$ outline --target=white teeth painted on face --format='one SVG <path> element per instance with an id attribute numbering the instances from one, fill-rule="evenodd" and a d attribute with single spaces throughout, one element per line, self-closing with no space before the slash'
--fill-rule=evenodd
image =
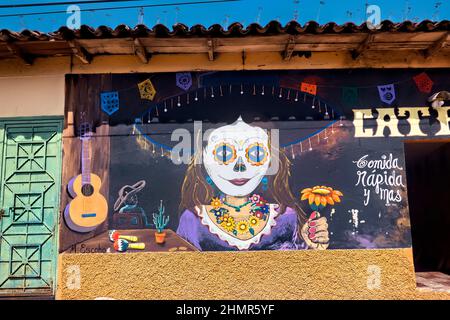
<path id="1" fill-rule="evenodd" d="M 209 134 L 208 143 L 203 153 L 204 165 L 208 174 L 211 178 L 213 182 L 222 193 L 233 196 L 245 196 L 250 194 L 257 188 L 268 169 L 270 162 L 270 153 L 267 132 L 261 128 L 252 126 L 245 123 L 240 116 L 233 124 L 224 126 L 216 129 Z"/>

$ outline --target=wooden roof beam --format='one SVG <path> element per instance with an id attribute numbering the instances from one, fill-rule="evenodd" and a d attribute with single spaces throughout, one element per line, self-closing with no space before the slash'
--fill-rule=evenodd
<path id="1" fill-rule="evenodd" d="M 5 44 L 7 48 L 10 52 L 11 53 L 22 61 L 25 65 L 30 66 L 32 65 L 34 59 L 33 58 L 31 55 L 24 53 L 22 49 L 16 44 L 12 42 L 9 42 Z"/>
<path id="2" fill-rule="evenodd" d="M 430 58 L 438 53 L 441 49 L 445 48 L 447 44 L 448 32 L 446 32 L 434 43 L 427 49 L 425 50 L 423 54 L 426 59 Z"/>
<path id="3" fill-rule="evenodd" d="M 207 42 L 207 46 L 209 61 L 214 61 L 215 57 L 215 53 L 216 41 L 213 39 L 208 39 Z"/>
<path id="4" fill-rule="evenodd" d="M 369 33 L 364 41 L 359 45 L 357 49 L 356 49 L 351 52 L 353 60 L 357 60 L 363 53 L 365 51 L 370 48 L 371 43 L 374 41 L 374 37 L 375 37 L 373 33 Z"/>
<path id="5" fill-rule="evenodd" d="M 147 50 L 140 40 L 139 38 L 135 38 L 133 44 L 133 51 L 135 55 L 139 58 L 142 63 L 147 64 L 148 64 L 149 61 L 151 57 L 151 55 Z"/>
<path id="6" fill-rule="evenodd" d="M 291 58 L 295 48 L 295 44 L 296 45 L 294 36 L 290 35 L 286 44 L 285 49 L 283 53 L 283 58 L 285 61 L 289 61 Z"/>
<path id="7" fill-rule="evenodd" d="M 73 55 L 74 55 L 84 64 L 90 64 L 92 60 L 92 55 L 83 47 L 75 40 L 69 40 L 68 43 L 72 51 Z"/>

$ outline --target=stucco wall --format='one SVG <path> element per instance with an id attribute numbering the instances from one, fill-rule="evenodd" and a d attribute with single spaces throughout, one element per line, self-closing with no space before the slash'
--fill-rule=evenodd
<path id="1" fill-rule="evenodd" d="M 44 116 L 57 115 L 64 115 L 65 79 L 63 74 L 60 75 L 31 76 L 7 77 L 0 77 L 0 117 Z"/>
<path id="2" fill-rule="evenodd" d="M 60 254 L 59 259 L 59 267 L 57 299 L 94 299 L 98 297 L 107 297 L 119 299 L 305 299 L 397 299 L 420 298 L 450 298 L 449 294 L 426 294 L 416 291 L 411 249 L 394 249 L 390 250 L 351 250 L 305 251 L 232 252 L 190 253 L 186 252 L 164 253 L 90 254 Z M 377 270 L 381 270 L 379 288 L 377 288 Z"/>

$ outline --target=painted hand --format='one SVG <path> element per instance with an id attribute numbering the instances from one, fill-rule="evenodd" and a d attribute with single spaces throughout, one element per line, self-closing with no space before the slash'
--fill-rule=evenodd
<path id="1" fill-rule="evenodd" d="M 328 248 L 329 244 L 329 236 L 327 220 L 325 217 L 320 217 L 319 212 L 313 212 L 310 217 L 308 221 L 303 225 L 301 232 L 303 238 L 309 248 L 319 250 L 324 250 Z"/>

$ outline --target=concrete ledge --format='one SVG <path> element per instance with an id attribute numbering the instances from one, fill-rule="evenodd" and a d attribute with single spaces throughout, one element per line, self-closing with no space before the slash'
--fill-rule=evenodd
<path id="1" fill-rule="evenodd" d="M 59 254 L 59 261 L 57 299 L 94 299 L 98 297 L 106 297 L 118 299 L 304 299 L 406 299 L 429 298 L 450 298 L 450 295 L 418 292 L 416 288 L 412 256 L 412 249 L 303 251 L 227 252 L 193 253 L 185 252 L 161 253 Z M 78 269 L 80 278 L 78 288 L 77 283 Z M 381 277 L 377 281 L 377 269 Z"/>

